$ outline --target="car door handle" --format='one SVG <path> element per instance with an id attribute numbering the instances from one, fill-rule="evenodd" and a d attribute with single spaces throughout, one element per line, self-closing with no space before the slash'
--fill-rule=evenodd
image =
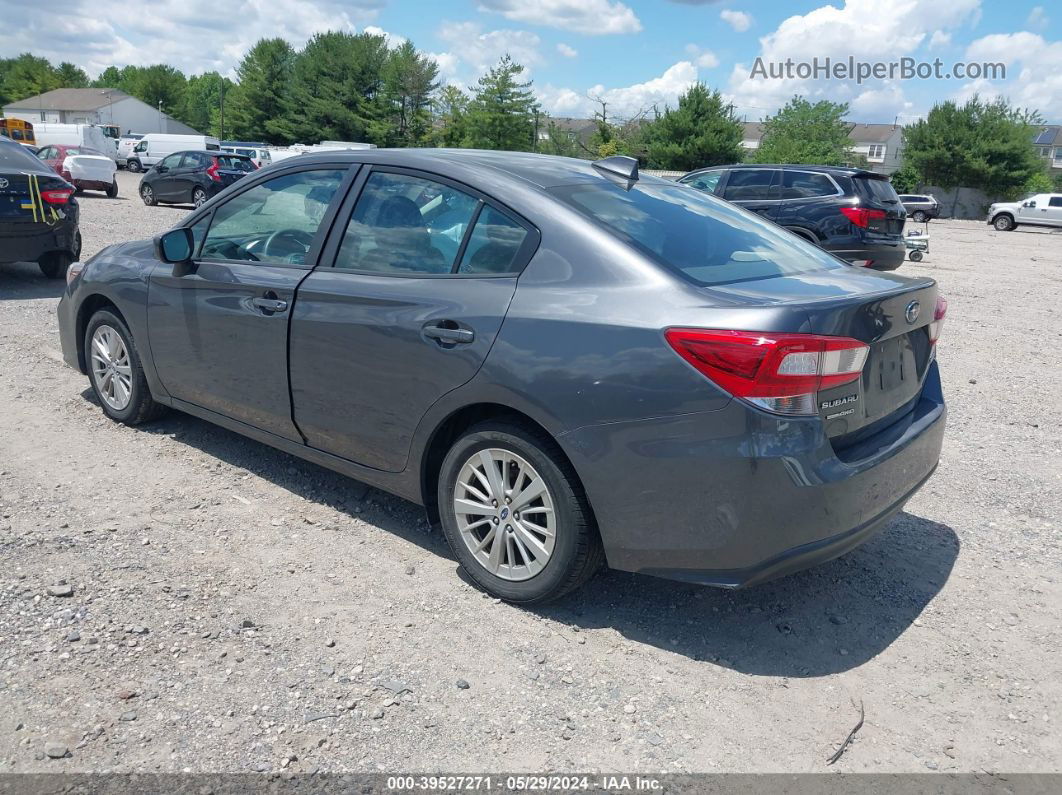
<path id="1" fill-rule="evenodd" d="M 252 304 L 256 307 L 265 312 L 276 313 L 282 313 L 286 311 L 288 307 L 287 301 L 266 297 L 257 297 L 252 299 Z"/>
<path id="2" fill-rule="evenodd" d="M 467 344 L 474 342 L 474 332 L 468 329 L 456 328 L 438 325 L 427 325 L 422 330 L 424 336 L 438 341 L 443 343 L 460 344 Z"/>

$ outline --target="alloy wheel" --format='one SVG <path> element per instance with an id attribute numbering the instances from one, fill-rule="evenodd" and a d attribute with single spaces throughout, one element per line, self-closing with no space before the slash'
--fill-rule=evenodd
<path id="1" fill-rule="evenodd" d="M 202 190 L 198 190 L 193 192 L 193 202 L 194 206 L 198 208 L 204 204 L 207 200 L 206 194 Z"/>
<path id="2" fill-rule="evenodd" d="M 552 556 L 556 539 L 556 515 L 553 498 L 544 479 L 527 460 L 511 451 L 498 448 L 489 448 L 473 453 L 460 470 L 454 492 L 453 506 L 461 538 L 475 559 L 485 570 L 502 579 L 514 582 L 528 580 L 542 571 Z"/>
<path id="3" fill-rule="evenodd" d="M 91 342 L 91 366 L 94 383 L 100 396 L 110 408 L 116 411 L 123 411 L 129 404 L 131 398 L 132 374 L 131 364 L 128 351 L 124 341 L 117 331 L 109 325 L 101 325 L 94 331 Z"/>

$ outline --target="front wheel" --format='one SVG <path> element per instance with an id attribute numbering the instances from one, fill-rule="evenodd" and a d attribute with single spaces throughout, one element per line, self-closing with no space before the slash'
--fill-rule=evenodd
<path id="1" fill-rule="evenodd" d="M 582 585 L 602 566 L 603 550 L 586 496 L 575 474 L 554 441 L 539 431 L 511 422 L 488 422 L 473 427 L 454 443 L 441 466 L 438 488 L 438 505 L 443 531 L 452 550 L 465 571 L 489 594 L 513 603 L 530 604 L 555 600 Z"/>
<path id="2" fill-rule="evenodd" d="M 1016 225 L 1010 215 L 1000 215 L 994 220 L 993 225 L 997 231 L 1010 231 L 1014 229 Z"/>
<path id="3" fill-rule="evenodd" d="M 84 346 L 92 389 L 105 414 L 113 420 L 130 426 L 139 424 L 159 415 L 164 409 L 151 398 L 139 355 L 131 334 L 122 319 L 110 311 L 100 310 L 93 315 L 86 328 Z"/>
<path id="4" fill-rule="evenodd" d="M 132 173 L 140 173 L 142 169 L 141 163 L 137 160 L 128 160 L 126 166 L 127 170 Z"/>

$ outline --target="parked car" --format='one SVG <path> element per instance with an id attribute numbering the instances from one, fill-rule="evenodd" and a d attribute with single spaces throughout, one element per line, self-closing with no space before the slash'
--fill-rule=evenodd
<path id="1" fill-rule="evenodd" d="M 133 426 L 172 406 L 427 506 L 461 564 L 488 593 L 518 603 L 540 602 L 569 592 L 595 572 L 603 558 L 613 568 L 727 587 L 753 584 L 842 554 L 881 529 L 937 467 L 946 414 L 935 353 L 945 309 L 934 281 L 851 267 L 821 249 L 726 201 L 637 171 L 637 161 L 623 157 L 590 162 L 525 153 L 414 149 L 314 152 L 248 175 L 154 240 L 117 244 L 76 267 L 58 309 L 64 360 L 86 374 L 106 416 Z"/>
<path id="2" fill-rule="evenodd" d="M 68 266 L 80 254 L 79 209 L 72 186 L 20 144 L 7 139 L 0 139 L 0 263 L 27 261 L 38 263 L 43 274 L 51 278 L 59 278 L 65 274 Z"/>
<path id="3" fill-rule="evenodd" d="M 117 167 L 114 160 L 95 149 L 62 145 L 46 145 L 38 151 L 37 156 L 66 180 L 75 186 L 78 192 L 85 190 L 96 190 L 105 192 L 109 197 L 114 198 L 118 196 L 118 187 L 115 175 Z"/>
<path id="4" fill-rule="evenodd" d="M 1028 196 L 1019 202 L 1004 202 L 991 204 L 986 222 L 1000 231 L 1010 231 L 1021 225 L 1052 226 L 1062 226 L 1062 193 L 1042 193 Z"/>
<path id="5" fill-rule="evenodd" d="M 129 171 L 135 173 L 142 172 L 159 163 L 164 158 L 175 152 L 195 150 L 220 151 L 219 139 L 211 136 L 175 134 L 160 134 L 150 133 L 143 136 L 132 149 L 125 165 Z"/>
<path id="6" fill-rule="evenodd" d="M 691 172 L 680 178 L 679 182 L 719 196 L 765 217 L 790 231 L 853 264 L 881 270 L 894 270 L 904 261 L 906 252 L 902 236 L 906 213 L 887 176 L 856 168 L 796 165 L 748 165 L 715 167 Z"/>
<path id="7" fill-rule="evenodd" d="M 255 169 L 253 162 L 248 157 L 216 151 L 187 151 L 172 153 L 145 174 L 140 183 L 139 192 L 144 204 L 151 206 L 161 203 L 190 203 L 197 207 L 202 206 L 208 199 Z"/>
<path id="8" fill-rule="evenodd" d="M 35 144 L 39 149 L 49 145 L 54 145 L 93 149 L 103 154 L 116 163 L 117 155 L 113 139 L 106 136 L 102 128 L 96 125 L 86 124 L 46 123 L 34 123 Z"/>
<path id="9" fill-rule="evenodd" d="M 238 154 L 251 158 L 257 168 L 262 168 L 271 164 L 272 160 L 272 156 L 267 144 L 258 142 L 221 141 L 221 148 L 222 151 Z"/>
<path id="10" fill-rule="evenodd" d="M 902 194 L 898 197 L 911 220 L 920 223 L 939 217 L 940 211 L 940 205 L 933 195 Z"/>
<path id="11" fill-rule="evenodd" d="M 117 162 L 120 167 L 126 167 L 133 149 L 145 135 L 130 133 L 121 136 L 117 143 Z"/>

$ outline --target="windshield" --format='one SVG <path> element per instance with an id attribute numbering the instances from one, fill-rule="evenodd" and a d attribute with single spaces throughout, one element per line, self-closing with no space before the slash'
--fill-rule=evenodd
<path id="1" fill-rule="evenodd" d="M 663 265 L 704 286 L 718 285 L 839 269 L 846 266 L 823 250 L 750 212 L 691 187 L 647 182 L 637 183 L 630 191 L 609 181 L 551 188 L 555 196 Z"/>

